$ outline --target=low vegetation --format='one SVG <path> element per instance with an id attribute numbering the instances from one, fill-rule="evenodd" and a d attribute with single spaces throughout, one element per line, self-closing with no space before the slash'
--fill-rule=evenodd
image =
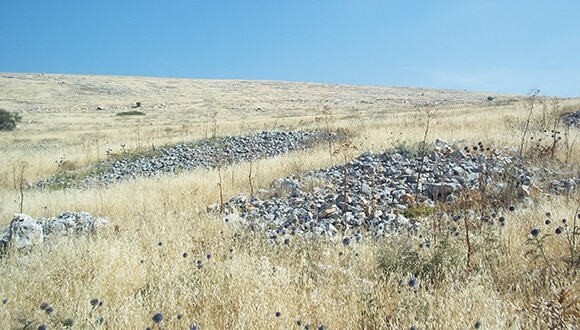
<path id="1" fill-rule="evenodd" d="M 195 109 L 191 101 L 148 112 L 147 121 L 138 124 L 89 111 L 28 112 L 31 121 L 13 134 L 4 132 L 0 144 L 0 224 L 5 227 L 19 210 L 34 217 L 53 216 L 66 210 L 83 211 L 109 219 L 110 226 L 91 235 L 57 237 L 30 251 L 13 251 L 0 258 L 0 318 L 9 329 L 69 328 L 88 329 L 381 329 L 492 329 L 509 328 L 574 329 L 580 324 L 580 195 L 576 189 L 556 194 L 547 187 L 530 187 L 525 204 L 518 200 L 515 183 L 503 196 L 494 196 L 484 189 L 464 193 L 452 201 L 438 201 L 434 208 L 419 204 L 409 207 L 403 214 L 420 226 L 380 239 L 363 232 L 360 240 L 347 230 L 337 237 L 270 239 L 262 231 L 253 231 L 215 211 L 207 212 L 207 206 L 243 192 L 247 195 L 270 186 L 275 179 L 345 162 L 365 151 L 395 150 L 426 157 L 436 138 L 466 146 L 501 148 L 536 168 L 543 168 L 552 177 L 577 179 L 580 156 L 577 128 L 562 127 L 557 117 L 580 108 L 578 99 L 557 100 L 535 94 L 534 98 L 494 95 L 492 102 L 482 93 L 479 102 L 403 106 L 359 101 L 370 96 L 355 90 L 343 90 L 344 104 L 304 88 L 300 102 L 293 102 L 294 109 L 284 104 L 292 93 L 248 85 L 254 92 L 253 107 L 222 101 L 218 92 L 212 102 Z M 330 143 L 308 150 L 281 156 L 150 179 L 140 178 L 110 186 L 86 190 L 62 189 L 21 189 L 28 184 L 58 173 L 72 173 L 76 169 L 116 155 L 140 154 L 160 146 L 207 138 L 208 125 L 216 136 L 239 135 L 275 128 L 339 131 L 350 137 L 348 151 Z M 375 94 L 371 100 L 394 98 L 401 96 Z M 95 104 L 108 104 L 106 94 Z M 212 117 L 206 117 L 211 105 Z M 237 102 L 249 101 L 240 96 Z"/>
<path id="2" fill-rule="evenodd" d="M 117 113 L 117 116 L 141 116 L 145 115 L 145 113 L 138 111 L 133 110 L 131 111 L 126 111 Z"/>
<path id="3" fill-rule="evenodd" d="M 12 112 L 10 112 L 4 109 L 0 109 L 0 131 L 4 131 L 16 129 L 17 123 L 21 121 L 21 117 L 18 113 Z"/>

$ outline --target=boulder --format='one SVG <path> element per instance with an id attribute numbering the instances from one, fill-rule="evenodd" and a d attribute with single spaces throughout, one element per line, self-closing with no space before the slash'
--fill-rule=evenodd
<path id="1" fill-rule="evenodd" d="M 443 182 L 439 183 L 430 183 L 426 184 L 427 191 L 431 196 L 433 200 L 443 197 L 443 198 L 455 192 L 461 188 L 461 184 L 454 182 Z"/>
<path id="2" fill-rule="evenodd" d="M 5 247 L 13 247 L 19 249 L 29 248 L 36 245 L 43 243 L 44 237 L 42 224 L 40 224 L 29 216 L 25 214 L 15 214 L 13 219 L 7 229 L 7 235 L 3 235 L 2 239 L 3 243 L 1 245 Z"/>

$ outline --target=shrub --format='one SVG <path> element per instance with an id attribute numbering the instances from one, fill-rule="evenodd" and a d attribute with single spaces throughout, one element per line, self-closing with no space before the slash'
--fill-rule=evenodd
<path id="1" fill-rule="evenodd" d="M 0 130 L 12 130 L 16 128 L 17 122 L 21 122 L 21 116 L 14 112 L 10 112 L 4 109 L 0 109 Z"/>
<path id="2" fill-rule="evenodd" d="M 430 241 L 424 242 L 420 244 L 415 244 L 407 238 L 403 238 L 399 241 L 394 241 L 389 244 L 384 245 L 380 250 L 377 259 L 379 267 L 385 276 L 394 275 L 410 275 L 418 279 L 434 284 L 440 284 L 445 280 L 452 277 L 454 272 L 460 269 L 460 265 L 464 262 L 460 252 L 456 244 L 453 244 L 451 237 L 443 237 L 439 241 L 431 243 Z"/>

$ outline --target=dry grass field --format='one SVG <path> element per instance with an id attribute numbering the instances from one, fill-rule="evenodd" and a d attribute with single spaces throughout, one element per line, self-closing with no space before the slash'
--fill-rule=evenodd
<path id="1" fill-rule="evenodd" d="M 341 237 L 312 239 L 295 238 L 288 244 L 273 244 L 262 235 L 223 221 L 222 216 L 206 212 L 206 206 L 219 201 L 218 170 L 201 169 L 177 175 L 129 181 L 104 188 L 85 190 L 25 189 L 21 200 L 20 183 L 30 183 L 123 153 L 135 153 L 188 141 L 271 130 L 328 130 L 346 132 L 360 151 L 384 151 L 399 147 L 413 148 L 426 137 L 430 144 L 437 138 L 467 146 L 483 141 L 487 145 L 510 148 L 517 154 L 525 132 L 523 150 L 531 166 L 553 168 L 562 176 L 578 178 L 580 161 L 580 129 L 554 124 L 560 114 L 580 110 L 580 100 L 460 91 L 259 81 L 224 81 L 154 78 L 1 73 L 0 78 L 0 109 L 19 112 L 23 119 L 16 130 L 0 132 L 0 226 L 6 227 L 23 204 L 23 212 L 33 217 L 55 216 L 64 211 L 82 211 L 109 219 L 110 225 L 90 236 L 61 237 L 29 252 L 9 252 L 0 261 L 0 329 L 37 329 L 42 323 L 55 330 L 69 325 L 75 329 L 188 329 L 195 324 L 201 329 L 383 329 L 523 329 L 580 329 L 580 282 L 578 254 L 580 250 L 580 194 L 554 195 L 544 190 L 535 193 L 533 206 L 515 205 L 515 210 L 498 210 L 506 218 L 506 226 L 476 228 L 471 232 L 469 254 L 465 237 L 438 236 L 427 230 L 420 234 L 434 242 L 430 248 L 419 248 L 419 237 L 364 238 L 361 242 L 344 246 Z M 256 187 L 268 188 L 274 179 L 335 163 L 324 146 L 254 162 Z M 227 199 L 248 190 L 248 164 L 241 163 L 221 169 L 228 179 L 222 188 Z M 560 132 L 554 159 L 532 153 L 535 141 L 544 136 L 544 145 L 551 146 L 549 130 L 555 127 Z M 568 220 L 565 234 L 553 233 L 563 218 Z M 143 116 L 116 116 L 124 111 L 141 111 Z M 418 221 L 434 224 L 437 212 Z M 54 310 L 50 315 L 39 307 L 46 301 Z M 165 319 L 157 325 L 151 317 L 161 312 Z M 546 213 L 550 212 L 553 225 L 545 225 Z M 531 228 L 542 228 L 537 238 L 530 233 Z M 102 305 L 91 306 L 92 298 L 98 298 Z M 472 266 L 465 266 L 468 253 Z M 486 205 L 474 205 L 475 212 Z M 418 256 L 410 263 L 408 255 Z"/>

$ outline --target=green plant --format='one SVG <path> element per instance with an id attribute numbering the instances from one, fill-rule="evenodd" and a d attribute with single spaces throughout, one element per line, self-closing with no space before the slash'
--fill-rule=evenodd
<path id="1" fill-rule="evenodd" d="M 423 218 L 428 217 L 435 214 L 437 211 L 437 209 L 428 205 L 417 205 L 415 206 L 411 206 L 405 209 L 401 214 L 407 218 L 415 219 L 413 218 Z"/>
<path id="2" fill-rule="evenodd" d="M 375 297 L 376 293 L 371 291 L 365 291 L 361 293 L 362 297 L 360 298 L 359 302 L 363 307 L 360 313 L 360 327 L 363 329 L 373 329 L 380 320 L 381 316 L 381 312 L 385 306 L 381 304 L 380 300 Z"/>
<path id="3" fill-rule="evenodd" d="M 433 284 L 440 284 L 446 279 L 459 269 L 459 265 L 462 261 L 459 251 L 453 242 L 453 236 L 446 235 L 436 243 L 427 240 L 418 244 L 407 237 L 400 237 L 381 248 L 378 254 L 378 262 L 379 268 L 385 276 L 394 275 L 411 275 L 423 281 Z"/>
<path id="4" fill-rule="evenodd" d="M 578 240 L 580 237 L 580 196 L 576 196 L 575 200 L 577 205 L 578 205 L 574 211 L 571 221 L 565 218 L 561 220 L 561 224 L 554 230 L 554 236 L 561 237 L 565 240 L 567 249 L 569 253 L 569 260 L 570 269 L 576 271 L 576 267 L 580 264 L 580 257 L 578 256 L 579 250 L 578 244 Z M 551 221 L 548 213 L 548 218 L 545 222 Z M 546 237 L 550 236 L 552 235 L 543 235 Z"/>
<path id="5" fill-rule="evenodd" d="M 527 251 L 525 255 L 531 257 L 534 262 L 542 258 L 546 263 L 550 263 L 548 259 L 545 252 L 545 248 L 544 248 L 548 238 L 553 235 L 542 233 L 542 230 L 538 228 L 532 228 L 530 231 L 529 236 L 526 241 L 527 246 L 528 245 L 532 247 Z"/>
<path id="6" fill-rule="evenodd" d="M 412 158 L 416 157 L 419 153 L 420 147 L 418 144 L 413 144 L 406 140 L 401 140 L 397 139 L 399 140 L 394 141 L 391 149 L 393 153 L 398 153 L 407 157 Z"/>
<path id="7" fill-rule="evenodd" d="M 21 121 L 21 117 L 18 113 L 12 112 L 10 112 L 4 109 L 0 109 L 0 130 L 12 130 L 16 128 L 17 124 L 17 123 Z"/>

